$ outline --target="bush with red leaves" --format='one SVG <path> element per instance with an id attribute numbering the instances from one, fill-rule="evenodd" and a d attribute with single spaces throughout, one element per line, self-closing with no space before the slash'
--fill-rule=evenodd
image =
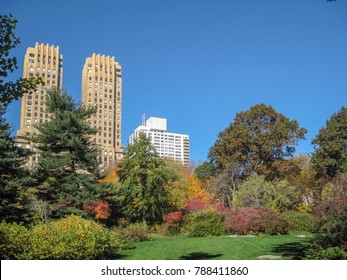
<path id="1" fill-rule="evenodd" d="M 234 211 L 227 216 L 224 223 L 225 229 L 227 232 L 245 235 L 248 234 L 269 234 L 269 235 L 286 233 L 288 230 L 288 226 L 282 214 L 274 211 L 270 209 L 258 206 L 254 206 L 256 207 L 239 208 Z"/>
<path id="2" fill-rule="evenodd" d="M 95 218 L 98 220 L 106 220 L 110 215 L 110 209 L 108 203 L 104 201 L 100 200 L 96 200 L 93 205 L 86 205 L 88 204 L 83 205 L 83 210 L 88 213 L 91 214 L 95 214 Z"/>
<path id="3" fill-rule="evenodd" d="M 163 233 L 166 235 L 176 235 L 180 233 L 182 224 L 183 222 L 183 213 L 179 211 L 175 212 L 173 212 L 168 214 L 164 216 L 163 217 L 164 222 L 163 227 Z"/>

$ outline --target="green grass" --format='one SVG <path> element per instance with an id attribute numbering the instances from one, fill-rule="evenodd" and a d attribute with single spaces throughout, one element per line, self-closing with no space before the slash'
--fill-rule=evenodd
<path id="1" fill-rule="evenodd" d="M 120 251 L 119 254 L 119 259 L 134 260 L 205 260 L 211 259 L 216 260 L 250 260 L 257 259 L 258 256 L 267 255 L 280 256 L 280 259 L 302 259 L 304 250 L 308 244 L 309 238 L 298 237 L 294 234 L 257 237 L 238 237 L 234 238 L 226 237 L 209 237 L 191 238 L 187 237 L 157 238 L 153 240 L 135 244 L 134 248 Z"/>

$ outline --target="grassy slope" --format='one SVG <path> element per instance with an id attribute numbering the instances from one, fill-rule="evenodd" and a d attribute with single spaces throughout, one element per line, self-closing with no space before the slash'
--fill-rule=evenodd
<path id="1" fill-rule="evenodd" d="M 281 256 L 281 259 L 301 259 L 303 255 L 303 251 L 307 244 L 308 238 L 300 238 L 295 235 L 280 235 L 276 236 L 253 237 L 239 237 L 235 238 L 221 237 L 192 238 L 186 237 L 162 238 L 157 238 L 152 241 L 149 241 L 135 244 L 135 248 L 121 251 L 119 255 L 120 259 L 137 260 L 159 260 L 200 259 L 204 260 L 211 259 L 231 259 L 248 260 L 257 259 L 258 256 L 265 255 L 270 255 Z"/>

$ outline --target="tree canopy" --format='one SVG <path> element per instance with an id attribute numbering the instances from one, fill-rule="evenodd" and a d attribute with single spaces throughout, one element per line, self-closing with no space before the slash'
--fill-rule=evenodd
<path id="1" fill-rule="evenodd" d="M 237 113 L 233 122 L 224 131 L 220 132 L 214 146 L 211 147 L 209 155 L 219 169 L 223 169 L 231 165 L 237 164 L 241 166 L 240 172 L 244 175 L 251 174 L 253 171 L 270 179 L 275 177 L 278 170 L 278 165 L 285 159 L 292 156 L 295 151 L 295 147 L 300 139 L 304 139 L 306 129 L 300 127 L 298 121 L 288 119 L 287 117 L 275 111 L 273 107 L 260 104 L 251 107 L 248 111 Z"/>
<path id="2" fill-rule="evenodd" d="M 40 83 L 44 83 L 41 77 L 35 77 L 21 78 L 15 81 L 9 81 L 5 82 L 5 80 L 11 72 L 18 68 L 17 63 L 17 57 L 10 57 L 10 50 L 16 47 L 20 43 L 20 39 L 16 37 L 15 30 L 18 21 L 11 16 L 4 15 L 0 15 L 0 103 L 6 106 L 14 100 L 18 100 L 25 93 L 29 93 L 36 89 L 36 86 Z"/>
<path id="3" fill-rule="evenodd" d="M 167 210 L 170 209 L 169 195 L 165 187 L 170 181 L 175 179 L 174 174 L 166 168 L 164 161 L 161 159 L 145 134 L 141 134 L 133 145 L 129 145 L 124 155 L 124 159 L 119 165 L 120 169 L 118 173 L 120 181 L 122 184 L 121 192 L 123 199 L 123 211 L 127 219 L 131 221 L 142 221 L 146 223 L 152 223 L 160 221 Z"/>
<path id="4" fill-rule="evenodd" d="M 29 222 L 31 219 L 29 208 L 29 200 L 26 192 L 28 187 L 32 182 L 29 172 L 23 168 L 26 157 L 29 153 L 29 152 L 15 145 L 13 137 L 11 137 L 11 127 L 2 116 L 5 110 L 0 106 L 0 195 L 1 199 L 0 204 L 0 216 L 2 220 L 6 220 L 8 222 Z"/>
<path id="5" fill-rule="evenodd" d="M 336 174 L 347 172 L 347 107 L 342 107 L 337 113 L 333 114 L 327 122 L 325 127 L 321 128 L 318 134 L 312 142 L 315 151 L 312 156 L 312 166 L 317 173 L 318 177 L 335 177 Z"/>
<path id="6" fill-rule="evenodd" d="M 87 120 L 95 112 L 94 108 L 86 108 L 80 104 L 75 102 L 68 94 L 57 89 L 53 89 L 47 92 L 46 105 L 47 112 L 50 114 L 50 120 L 44 123 L 41 123 L 36 126 L 39 132 L 30 139 L 40 153 L 39 160 L 36 170 L 38 185 L 36 194 L 38 199 L 47 203 L 51 207 L 52 217 L 60 217 L 72 213 L 80 215 L 86 215 L 83 208 L 108 195 L 106 186 L 96 181 L 99 179 L 99 173 L 97 157 L 98 155 L 98 146 L 93 142 L 92 137 L 98 130 L 90 127 Z"/>

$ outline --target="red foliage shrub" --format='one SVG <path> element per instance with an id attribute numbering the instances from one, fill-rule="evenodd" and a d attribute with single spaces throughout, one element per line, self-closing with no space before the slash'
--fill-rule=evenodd
<path id="1" fill-rule="evenodd" d="M 210 203 L 209 201 L 195 200 L 190 200 L 188 201 L 187 201 L 185 209 L 186 212 L 197 212 L 202 210 L 206 208 L 210 205 Z"/>
<path id="2" fill-rule="evenodd" d="M 226 232 L 241 234 L 260 234 L 258 233 L 273 234 L 286 233 L 288 230 L 288 226 L 284 218 L 281 213 L 278 213 L 270 209 L 258 206 L 253 207 L 240 208 L 229 214 L 226 218 L 224 224 Z"/>
<path id="3" fill-rule="evenodd" d="M 101 200 L 97 200 L 94 205 L 83 205 L 83 210 L 88 213 L 94 213 L 96 219 L 107 219 L 110 215 L 110 209 L 108 203 L 105 202 Z"/>
<path id="4" fill-rule="evenodd" d="M 163 218 L 164 222 L 170 225 L 175 225 L 180 223 L 181 221 L 182 223 L 183 216 L 182 212 L 178 211 L 179 212 L 173 212 L 169 214 L 164 216 Z"/>
<path id="5" fill-rule="evenodd" d="M 229 208 L 224 206 L 223 204 L 218 201 L 208 200 L 210 201 L 196 200 L 191 200 L 186 203 L 185 211 L 189 213 L 195 212 L 199 212 L 205 209 L 210 208 L 215 210 L 219 212 L 225 213 L 229 213 L 230 211 L 230 209 Z"/>
<path id="6" fill-rule="evenodd" d="M 163 216 L 164 223 L 163 226 L 163 233 L 166 235 L 174 235 L 179 234 L 181 230 L 181 226 L 183 221 L 183 213 L 179 211 L 178 212 L 174 212 L 170 213 L 167 215 Z"/>

